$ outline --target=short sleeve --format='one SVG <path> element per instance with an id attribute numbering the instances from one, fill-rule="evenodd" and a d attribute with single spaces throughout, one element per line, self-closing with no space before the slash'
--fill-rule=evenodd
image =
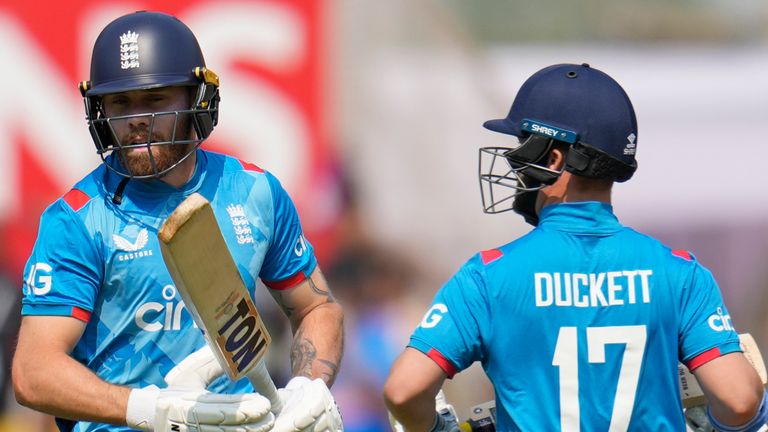
<path id="1" fill-rule="evenodd" d="M 469 367 L 472 363 L 483 359 L 483 344 L 491 321 L 490 310 L 485 291 L 485 285 L 481 274 L 467 264 L 448 281 L 437 293 L 434 300 L 411 337 L 409 346 L 420 351 L 434 360 L 446 373 L 449 378 L 456 373 Z"/>
<path id="2" fill-rule="evenodd" d="M 53 204 L 46 210 L 41 218 L 38 236 L 31 255 L 25 268 L 22 307 L 22 315 L 39 315 L 72 316 L 87 322 L 93 308 L 102 277 L 101 258 L 83 222 L 62 199 Z"/>
<path id="3" fill-rule="evenodd" d="M 292 201 L 278 180 L 271 173 L 266 173 L 268 182 L 271 190 L 273 203 L 274 231 L 259 276 L 267 286 L 273 289 L 286 289 L 302 281 L 311 274 L 317 264 L 312 246 L 306 239 L 303 233 L 297 211 Z"/>
<path id="4" fill-rule="evenodd" d="M 680 345 L 680 360 L 690 368 L 694 369 L 709 360 L 728 353 L 741 351 L 737 332 L 733 327 L 729 313 L 724 303 L 718 286 L 711 272 L 705 268 L 691 257 L 690 271 L 683 288 L 681 308 Z"/>

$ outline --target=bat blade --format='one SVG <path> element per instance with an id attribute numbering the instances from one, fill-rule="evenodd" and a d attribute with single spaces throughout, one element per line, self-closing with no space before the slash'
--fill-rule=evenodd
<path id="1" fill-rule="evenodd" d="M 273 402 L 273 408 L 280 406 L 275 387 L 262 361 L 271 343 L 271 338 L 252 300 L 226 244 L 209 202 L 201 195 L 195 193 L 182 202 L 166 220 L 158 233 L 162 255 L 170 274 L 188 310 L 199 328 L 203 330 L 206 339 L 217 359 L 232 380 L 248 376 L 256 389 Z"/>

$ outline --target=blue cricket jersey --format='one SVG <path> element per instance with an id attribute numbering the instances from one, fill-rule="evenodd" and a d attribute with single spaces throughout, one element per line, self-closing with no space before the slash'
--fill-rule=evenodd
<path id="1" fill-rule="evenodd" d="M 542 209 L 539 226 L 523 237 L 500 248 L 483 252 L 470 259 L 441 289 L 408 344 L 439 364 L 449 377 L 479 360 L 496 390 L 498 431 L 685 431 L 678 380 L 678 360 L 693 368 L 715 357 L 740 350 L 739 341 L 713 276 L 686 251 L 673 251 L 652 238 L 620 225 L 608 204 L 593 202 L 555 204 Z"/>
<path id="2" fill-rule="evenodd" d="M 132 387 L 165 386 L 164 375 L 189 354 L 204 346 L 205 340 L 186 309 L 163 262 L 156 233 L 166 218 L 190 194 L 198 192 L 210 201 L 223 235 L 246 285 L 253 296 L 258 277 L 271 289 L 287 289 L 304 280 L 315 268 L 316 262 L 311 244 L 304 237 L 294 205 L 276 178 L 258 167 L 221 154 L 198 150 L 195 173 L 188 183 L 179 189 L 158 180 L 128 182 L 120 205 L 113 203 L 112 198 L 121 178 L 102 164 L 44 212 L 37 240 L 25 270 L 22 315 L 72 316 L 87 323 L 83 334 L 71 355 L 107 382 Z M 59 421 L 60 428 L 78 431 L 125 431 L 129 428 L 83 422 Z M 253 391 L 246 379 L 233 384 L 225 375 L 211 385 L 210 390 L 225 393 Z M 108 159 L 106 163 L 117 163 L 116 159 Z"/>

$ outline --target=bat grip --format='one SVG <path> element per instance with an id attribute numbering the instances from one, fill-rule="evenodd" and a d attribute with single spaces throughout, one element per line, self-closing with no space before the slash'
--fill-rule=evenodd
<path id="1" fill-rule="evenodd" d="M 281 398 L 280 398 L 275 385 L 265 365 L 264 359 L 261 359 L 246 375 L 256 391 L 268 399 L 271 403 L 271 410 L 275 415 L 279 414 L 283 407 Z"/>

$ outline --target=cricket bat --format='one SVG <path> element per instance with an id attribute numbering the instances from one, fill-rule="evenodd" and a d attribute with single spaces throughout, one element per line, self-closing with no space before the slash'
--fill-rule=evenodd
<path id="1" fill-rule="evenodd" d="M 678 364 L 679 381 L 684 408 L 706 404 L 706 398 L 701 388 L 692 373 L 682 364 Z M 764 386 L 768 385 L 768 376 L 762 356 L 752 336 L 749 333 L 739 334 L 740 344 L 744 355 L 756 370 Z"/>
<path id="2" fill-rule="evenodd" d="M 209 202 L 200 194 L 194 193 L 182 202 L 164 222 L 158 234 L 162 256 L 187 309 L 204 335 L 219 363 L 233 381 L 247 376 L 257 392 L 268 398 L 272 404 L 272 412 L 279 413 L 282 405 L 275 386 L 265 366 L 263 358 L 271 342 L 271 338 L 253 302 L 227 246 Z"/>

